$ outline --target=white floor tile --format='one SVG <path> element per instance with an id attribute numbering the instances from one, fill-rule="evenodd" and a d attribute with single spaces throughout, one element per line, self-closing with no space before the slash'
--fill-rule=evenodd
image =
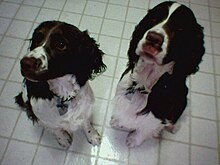
<path id="1" fill-rule="evenodd" d="M 44 1 L 45 0 L 36 0 L 38 1 L 34 0 L 24 0 L 23 3 L 28 5 L 37 6 L 41 7 L 43 5 Z"/>
<path id="2" fill-rule="evenodd" d="M 125 23 L 121 22 L 118 21 L 105 19 L 103 23 L 102 29 L 101 30 L 101 34 L 102 34 L 115 37 L 121 37 L 123 29 L 124 24 Z"/>
<path id="3" fill-rule="evenodd" d="M 193 144 L 197 144 L 198 145 L 211 147 L 216 148 L 218 146 L 217 131 L 217 126 L 216 122 L 201 119 L 193 118 L 192 117 L 191 124 L 191 139 Z"/>
<path id="4" fill-rule="evenodd" d="M 98 161 L 96 165 L 126 165 L 126 163 L 124 163 L 113 161 L 103 159 L 99 158 L 101 159 L 98 159 Z"/>
<path id="5" fill-rule="evenodd" d="M 219 55 L 220 55 L 220 45 L 219 47 L 220 43 L 220 39 L 218 38 L 212 38 L 213 52 L 214 54 Z"/>
<path id="6" fill-rule="evenodd" d="M 36 20 L 36 22 L 40 23 L 44 21 L 53 20 L 58 20 L 60 12 L 60 11 L 49 9 L 42 8 Z"/>
<path id="7" fill-rule="evenodd" d="M 160 159 L 160 164 L 163 165 L 188 165 L 189 163 L 189 145 L 185 144 L 184 144 L 173 142 L 163 140 L 161 144 Z"/>
<path id="8" fill-rule="evenodd" d="M 93 107 L 92 120 L 93 123 L 96 124 L 100 125 L 101 127 L 104 123 L 105 115 L 107 111 L 108 101 L 103 99 L 100 99 L 96 98 L 95 103 Z"/>
<path id="9" fill-rule="evenodd" d="M 218 163 L 218 157 L 217 150 L 210 149 L 201 147 L 193 146 L 192 145 L 191 152 L 191 164 L 194 165 L 198 164 L 199 165 L 217 165 Z"/>
<path id="10" fill-rule="evenodd" d="M 213 22 L 211 26 L 212 26 L 212 28 L 211 33 L 212 31 L 212 36 L 216 37 L 220 37 L 220 23 Z"/>
<path id="11" fill-rule="evenodd" d="M 220 64 L 219 66 L 220 62 L 220 56 L 214 56 L 215 68 L 215 72 L 216 74 L 220 74 Z"/>
<path id="12" fill-rule="evenodd" d="M 213 56 L 209 54 L 206 54 L 204 55 L 202 60 L 203 60 L 199 66 L 200 67 L 199 71 L 201 71 L 209 73 L 214 73 L 213 62 Z"/>
<path id="13" fill-rule="evenodd" d="M 110 55 L 117 56 L 118 51 L 120 42 L 120 39 L 112 37 L 106 36 L 101 35 L 99 39 L 100 47 L 101 51 L 102 49 L 104 53 Z"/>
<path id="14" fill-rule="evenodd" d="M 2 165 L 31 165 L 32 160 L 35 153 L 37 147 L 34 145 L 17 141 L 12 140 L 9 145 L 3 160 L 2 163 Z"/>
<path id="15" fill-rule="evenodd" d="M 10 57 L 16 58 L 18 55 L 19 51 L 20 51 L 24 41 L 21 39 L 17 39 L 10 37 L 4 37 L 0 45 L 0 54 L 5 56 Z"/>
<path id="16" fill-rule="evenodd" d="M 75 0 L 67 0 L 67 1 L 64 7 L 64 11 L 67 11 L 77 13 L 82 13 L 84 9 L 86 2 L 86 0 L 79 0 L 81 1 Z"/>
<path id="17" fill-rule="evenodd" d="M 78 27 L 81 17 L 81 16 L 82 15 L 73 13 L 67 12 L 62 12 L 59 19 L 61 21 L 63 21 L 70 24 L 74 24 L 73 25 Z"/>
<path id="18" fill-rule="evenodd" d="M 50 148 L 43 147 L 39 147 L 36 155 L 34 161 L 33 165 L 43 165 L 41 164 L 50 165 L 62 165 L 64 163 L 65 155 L 66 155 L 65 151 L 58 150 Z"/>
<path id="19" fill-rule="evenodd" d="M 107 8 L 107 9 L 105 17 L 107 18 L 119 20 L 123 21 L 125 20 L 126 12 L 127 8 L 123 6 L 115 5 L 113 5 L 109 4 Z"/>
<path id="20" fill-rule="evenodd" d="M 193 11 L 196 17 L 197 18 L 202 19 L 209 20 L 209 11 L 208 6 L 204 6 L 195 4 L 191 4 L 191 7 L 190 7 Z"/>
<path id="21" fill-rule="evenodd" d="M 21 6 L 15 17 L 17 19 L 19 19 L 27 21 L 32 21 L 36 18 L 38 13 L 40 9 L 41 8 L 29 6 Z"/>
<path id="22" fill-rule="evenodd" d="M 102 74 L 105 75 L 110 76 L 114 76 L 115 69 L 116 63 L 117 58 L 115 57 L 106 55 L 103 59 L 105 64 L 107 65 L 105 66 L 110 66 L 112 67 L 108 67 L 108 69 Z"/>
<path id="23" fill-rule="evenodd" d="M 7 78 L 10 72 L 15 61 L 16 60 L 8 58 L 2 57 L 0 57 L 0 78 L 5 79 Z"/>
<path id="24" fill-rule="evenodd" d="M 134 7 L 148 9 L 149 5 L 148 7 L 149 4 L 149 1 L 143 0 L 130 0 L 129 5 L 130 7 Z"/>
<path id="25" fill-rule="evenodd" d="M 88 1 L 85 9 L 85 13 L 84 11 L 85 14 L 94 16 L 103 17 L 105 13 L 106 4 L 104 3 L 96 2 L 92 1 Z"/>
<path id="26" fill-rule="evenodd" d="M 149 165 L 154 165 L 158 164 L 158 160 L 159 146 L 159 141 L 156 139 L 150 139 L 146 141 L 141 145 L 141 146 L 130 150 L 129 162 L 135 164 L 145 165 L 147 163 Z"/>
<path id="27" fill-rule="evenodd" d="M 91 33 L 99 33 L 101 27 L 102 19 L 100 18 L 88 16 L 83 16 L 79 27 L 81 31 L 82 30 L 83 31 L 88 30 L 90 34 Z"/>
<path id="28" fill-rule="evenodd" d="M 5 151 L 8 141 L 8 139 L 2 138 L 0 138 L 0 159 L 2 159 L 2 157 Z"/>
<path id="29" fill-rule="evenodd" d="M 10 19 L 2 18 L 0 18 L 0 35 L 2 35 L 6 32 L 11 21 Z"/>
<path id="30" fill-rule="evenodd" d="M 24 39 L 27 39 L 28 34 L 32 26 L 32 23 L 28 22 L 21 21 L 17 20 L 14 20 L 10 26 L 7 32 L 7 35 L 12 37 L 16 37 Z"/>
<path id="31" fill-rule="evenodd" d="M 73 165 L 73 163 L 77 165 L 95 165 L 95 157 L 90 157 L 82 155 L 75 154 L 70 152 L 71 153 L 68 153 L 66 160 L 65 165 Z"/>
<path id="32" fill-rule="evenodd" d="M 0 113 L 1 111 L 0 120 L 0 135 L 3 136 L 10 137 L 10 136 L 12 133 L 13 129 L 15 126 L 19 113 L 19 111 L 15 110 L 10 110 L 12 109 L 0 107 Z"/>
<path id="33" fill-rule="evenodd" d="M 207 74 L 198 72 L 196 75 L 191 76 L 191 90 L 197 92 L 199 92 L 207 94 L 213 95 L 215 94 L 214 83 L 214 76 L 210 74 Z"/>
<path id="34" fill-rule="evenodd" d="M 109 3 L 121 5 L 126 6 L 128 5 L 129 0 L 119 0 L 121 1 L 115 0 L 109 0 Z"/>
<path id="35" fill-rule="evenodd" d="M 128 149 L 125 143 L 127 135 L 127 133 L 116 130 L 106 128 L 103 135 L 102 140 L 99 156 L 105 158 L 118 160 L 122 161 L 126 161 L 128 157 Z"/>
<path id="36" fill-rule="evenodd" d="M 140 22 L 146 14 L 147 13 L 146 10 L 142 9 L 133 8 L 129 7 L 128 10 L 126 21 L 132 23 L 136 23 L 136 24 Z"/>
<path id="37" fill-rule="evenodd" d="M 33 126 L 33 122 L 29 119 L 28 118 L 26 112 L 22 112 L 22 113 L 15 128 L 15 130 L 12 136 L 13 138 L 30 142 L 37 143 L 39 142 L 40 138 L 43 128 L 36 123 Z"/>
<path id="38" fill-rule="evenodd" d="M 191 112 L 192 116 L 205 118 L 208 119 L 216 120 L 216 113 L 215 98 L 212 96 L 203 95 L 194 93 L 192 93 L 191 100 L 191 107 L 192 105 Z"/>
<path id="39" fill-rule="evenodd" d="M 11 3 L 3 2 L 2 2 L 0 6 L 0 16 L 4 17 L 11 18 L 15 15 L 19 7 L 19 6 L 20 5 Z"/>
<path id="40" fill-rule="evenodd" d="M 101 98 L 108 99 L 110 94 L 111 88 L 111 86 L 112 78 L 104 76 L 98 76 L 97 78 L 92 81 L 90 82 L 92 83 L 90 83 L 94 92 L 94 95 L 97 97 Z"/>
<path id="41" fill-rule="evenodd" d="M 62 9 L 64 5 L 65 1 L 66 0 L 47 0 L 44 2 L 44 6 L 43 7 L 47 8 L 58 9 Z"/>
<path id="42" fill-rule="evenodd" d="M 75 151 L 77 153 L 85 154 L 89 155 L 96 156 L 99 148 L 99 146 L 94 146 L 88 142 L 88 141 L 83 131 L 84 130 L 79 129 L 79 130 L 73 133 L 73 141 L 71 147 L 70 146 L 69 151 Z M 101 136 L 101 129 L 99 128 L 100 129 L 95 128 Z"/>
<path id="43" fill-rule="evenodd" d="M 0 96 L 0 105 L 2 105 L 6 106 L 20 109 L 16 103 L 15 105 L 15 102 L 14 97 L 18 95 L 21 91 L 21 84 L 16 83 L 8 82 L 3 90 L 1 95 Z"/>

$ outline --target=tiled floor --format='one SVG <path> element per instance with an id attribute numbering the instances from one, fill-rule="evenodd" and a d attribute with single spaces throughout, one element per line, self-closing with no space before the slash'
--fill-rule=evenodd
<path id="1" fill-rule="evenodd" d="M 111 129 L 108 124 L 111 113 L 111 100 L 114 95 L 116 85 L 127 61 L 126 56 L 130 37 L 135 26 L 141 19 L 145 15 L 147 10 L 163 0 L 0 0 L 0 164 L 3 165 L 189 165 L 218 165 L 219 136 L 220 120 L 220 81 L 220 0 L 180 0 L 180 2 L 190 7 L 194 12 L 200 24 L 205 27 L 205 39 L 206 53 L 199 72 L 189 78 L 188 85 L 190 89 L 188 106 L 182 121 L 181 129 L 174 135 L 165 132 L 162 140 L 154 139 L 146 142 L 141 146 L 135 149 L 128 149 L 125 144 L 125 140 L 127 133 Z M 20 91 L 22 78 L 19 73 L 19 65 L 18 60 L 27 52 L 28 42 L 24 39 L 28 39 L 37 25 L 43 20 L 61 20 L 76 25 L 82 30 L 88 29 L 93 37 L 100 43 L 102 49 L 106 54 L 105 59 L 108 69 L 104 74 L 91 82 L 96 98 L 93 119 L 96 126 L 102 136 L 102 143 L 100 147 L 93 147 L 87 143 L 85 138 L 80 130 L 75 136 L 73 144 L 68 151 L 64 150 L 58 146 L 53 136 L 46 132 L 39 126 L 33 126 L 24 113 L 14 104 L 13 97 Z"/>

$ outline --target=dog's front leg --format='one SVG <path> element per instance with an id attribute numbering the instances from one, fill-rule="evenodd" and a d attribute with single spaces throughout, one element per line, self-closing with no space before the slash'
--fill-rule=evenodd
<path id="1" fill-rule="evenodd" d="M 65 148 L 69 148 L 72 143 L 72 138 L 70 134 L 66 131 L 61 129 L 56 129 L 58 130 L 53 131 L 56 136 L 57 142 L 58 140 L 59 145 Z"/>
<path id="2" fill-rule="evenodd" d="M 88 121 L 83 124 L 83 129 L 89 143 L 90 143 L 95 146 L 96 145 L 100 145 L 101 141 L 101 136 L 99 134 L 92 125 L 90 121 Z"/>

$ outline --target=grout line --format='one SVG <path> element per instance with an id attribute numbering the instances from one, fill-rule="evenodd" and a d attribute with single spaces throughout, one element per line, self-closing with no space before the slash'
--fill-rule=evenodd
<path id="1" fill-rule="evenodd" d="M 219 124 L 220 125 L 218 122 L 220 120 L 219 117 L 219 109 L 220 107 L 218 107 L 218 101 L 217 86 L 217 80 L 216 75 L 217 77 L 216 71 L 217 73 L 215 65 L 215 59 L 213 55 L 212 57 L 213 66 L 214 76 L 214 80 L 215 96 L 215 100 L 216 110 L 216 114 L 217 118 L 216 116 L 217 122 L 216 121 L 217 127 L 216 125 L 217 129 L 217 138 L 218 142 L 217 140 L 218 147 L 217 145 L 218 153 L 218 157 L 220 154 L 219 148 L 220 144 L 220 139 L 219 134 L 220 128 Z M 208 1 L 209 3 L 209 8 L 208 6 L 209 13 L 210 25 L 210 29 L 212 29 L 211 11 L 210 8 L 210 0 Z M 211 49 L 213 53 L 214 51 L 213 38 L 211 38 Z"/>
<path id="2" fill-rule="evenodd" d="M 22 112 L 21 111 L 18 115 L 14 126 L 10 136 L 9 135 L 8 141 L 3 154 L 2 155 L 1 159 L 0 160 L 0 164 L 1 164 L 5 156 L 7 151 L 12 139 L 12 137 L 14 133 L 15 129 L 17 126 L 18 121 L 20 118 Z"/>

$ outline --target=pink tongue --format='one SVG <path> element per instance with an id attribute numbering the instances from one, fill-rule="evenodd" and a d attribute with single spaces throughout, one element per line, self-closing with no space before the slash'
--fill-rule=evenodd
<path id="1" fill-rule="evenodd" d="M 143 46 L 143 50 L 144 52 L 152 55 L 155 56 L 160 52 L 155 48 L 149 45 L 145 45 L 147 46 Z"/>

